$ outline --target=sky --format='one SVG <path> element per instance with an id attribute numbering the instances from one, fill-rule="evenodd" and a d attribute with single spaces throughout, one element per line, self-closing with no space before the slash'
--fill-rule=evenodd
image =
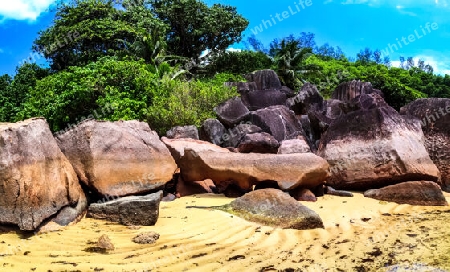
<path id="1" fill-rule="evenodd" d="M 267 46 L 274 38 L 281 38 L 292 34 L 297 35 L 302 32 L 314 32 L 318 46 L 327 43 L 333 46 L 339 46 L 348 57 L 355 57 L 360 50 L 366 48 L 379 49 L 392 60 L 393 65 L 398 65 L 400 56 L 421 59 L 433 66 L 435 72 L 441 74 L 450 73 L 450 0 L 281 0 L 277 1 L 271 0 L 248 1 L 242 0 L 203 0 L 208 4 L 220 3 L 237 7 L 238 12 L 251 22 L 244 34 L 243 41 L 253 34 Z M 55 0 L 0 0 L 0 74 L 14 74 L 19 63 L 30 56 L 32 43 L 37 38 L 39 30 L 44 30 L 52 24 L 54 13 L 52 9 Z M 244 48 L 242 43 L 231 46 L 235 48 Z M 46 63 L 42 57 L 37 63 Z"/>

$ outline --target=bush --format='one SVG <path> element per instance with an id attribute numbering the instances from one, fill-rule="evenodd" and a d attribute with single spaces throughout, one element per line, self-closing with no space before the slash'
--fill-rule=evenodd
<path id="1" fill-rule="evenodd" d="M 270 69 L 273 63 L 271 58 L 265 54 L 261 52 L 257 52 L 251 51 L 245 50 L 247 51 L 231 52 L 227 51 L 217 56 L 212 59 L 212 64 L 208 66 L 209 72 L 213 74 L 216 73 L 225 73 L 238 74 L 243 75 L 258 70 L 266 69 Z"/>
<path id="2" fill-rule="evenodd" d="M 121 61 L 111 58 L 105 58 L 84 67 L 71 67 L 67 70 L 49 76 L 36 82 L 36 87 L 31 90 L 22 110 L 19 114 L 19 120 L 37 116 L 42 116 L 47 119 L 53 132 L 66 128 L 68 124 L 74 125 L 85 119 L 92 118 L 114 121 L 121 120 L 135 120 L 148 121 L 153 129 L 162 134 L 173 126 L 194 124 L 199 126 L 205 119 L 214 117 L 213 108 L 219 103 L 238 94 L 235 90 L 225 87 L 223 83 L 227 81 L 244 80 L 227 74 L 220 74 L 212 79 L 186 81 L 182 79 L 171 79 L 176 70 L 168 71 L 166 66 L 162 65 L 158 71 L 152 66 L 146 64 L 142 61 Z"/>
<path id="3" fill-rule="evenodd" d="M 166 131 L 175 126 L 192 125 L 201 126 L 204 120 L 211 118 L 215 118 L 214 107 L 220 103 L 232 97 L 237 96 L 237 92 L 235 88 L 224 87 L 224 83 L 228 81 L 243 81 L 243 78 L 227 74 L 218 74 L 213 79 L 193 80 L 188 82 L 179 80 L 163 80 L 160 86 L 158 95 L 156 95 L 152 105 L 149 109 L 148 120 L 149 125 L 161 135 L 165 135 Z"/>
<path id="4" fill-rule="evenodd" d="M 122 119 L 127 120 L 134 119 L 145 120 L 148 106 L 151 101 L 154 89 L 157 84 L 157 76 L 151 71 L 151 67 L 142 62 L 130 61 L 120 61 L 110 58 L 106 58 L 96 62 L 92 63 L 84 67 L 71 67 L 66 70 L 49 76 L 37 82 L 36 87 L 32 89 L 22 111 L 19 115 L 20 119 L 41 116 L 45 117 L 49 123 L 52 130 L 57 131 L 63 129 L 69 124 L 75 124 L 85 118 L 91 117 L 97 112 L 96 118 L 108 120 L 117 120 Z M 104 112 L 106 108 L 112 107 L 116 109 Z M 100 111 L 101 116 L 97 116 Z"/>

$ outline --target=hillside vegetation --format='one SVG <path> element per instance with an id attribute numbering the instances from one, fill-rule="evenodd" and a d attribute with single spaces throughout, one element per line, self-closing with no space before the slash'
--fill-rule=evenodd
<path id="1" fill-rule="evenodd" d="M 37 116 L 46 117 L 53 131 L 62 130 L 87 118 L 94 118 L 106 120 L 125 120 L 136 119 L 146 121 L 159 133 L 164 134 L 171 126 L 193 124 L 199 126 L 205 119 L 214 117 L 213 108 L 219 103 L 238 94 L 236 90 L 223 86 L 226 81 L 244 81 L 244 75 L 259 69 L 272 69 L 276 71 L 284 85 L 297 90 L 306 82 L 315 83 L 324 97 L 329 97 L 334 89 L 341 83 L 355 79 L 372 82 L 374 87 L 383 91 L 387 102 L 396 109 L 418 98 L 431 97 L 450 97 L 450 76 L 433 74 L 433 68 L 422 61 L 415 63 L 412 57 L 401 59 L 401 68 L 391 67 L 389 58 L 383 58 L 379 50 L 363 49 L 354 59 L 346 56 L 339 47 L 335 48 L 327 44 L 320 46 L 316 45 L 313 34 L 304 32 L 284 38 L 276 38 L 268 46 L 264 45 L 253 36 L 246 39 L 247 49 L 239 51 L 226 51 L 230 46 L 241 41 L 249 22 L 237 12 L 235 7 L 220 4 L 208 5 L 198 0 L 171 0 L 167 1 L 147 0 L 118 1 L 108 0 L 74 0 L 68 3 L 58 5 L 52 26 L 40 32 L 32 47 L 34 53 L 43 55 L 48 61 L 48 67 L 41 67 L 31 59 L 18 66 L 14 77 L 7 75 L 0 76 L 0 122 L 14 122 Z"/>

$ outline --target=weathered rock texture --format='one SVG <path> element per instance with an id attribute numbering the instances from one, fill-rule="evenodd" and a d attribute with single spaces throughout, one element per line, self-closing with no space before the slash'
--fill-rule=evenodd
<path id="1" fill-rule="evenodd" d="M 265 132 L 270 134 L 274 136 L 277 141 L 282 141 L 286 139 L 290 135 L 296 132 L 303 132 L 302 126 L 295 116 L 296 115 L 285 106 L 273 106 L 267 108 L 258 110 L 250 114 L 250 122 L 255 125 L 261 128 Z"/>
<path id="2" fill-rule="evenodd" d="M 73 168 L 56 143 L 47 123 L 44 119 L 36 118 L 13 124 L 0 124 L 0 223 L 17 225 L 22 230 L 35 230 L 47 219 L 56 215 L 66 208 L 78 206 L 75 213 L 65 212 L 60 218 L 59 224 L 69 223 L 76 219 L 86 208 L 86 199 Z"/>
<path id="3" fill-rule="evenodd" d="M 103 196 L 122 196 L 146 193 L 163 187 L 167 182 L 171 180 L 177 166 L 168 149 L 160 140 L 156 132 L 152 131 L 146 123 L 135 121 L 106 122 L 90 120 L 82 123 L 68 132 L 57 136 L 57 142 L 63 152 L 71 162 L 80 180 L 91 189 Z"/>
<path id="4" fill-rule="evenodd" d="M 438 170 L 431 160 L 424 146 L 424 136 L 418 121 L 409 118 L 405 118 L 400 115 L 392 108 L 388 106 L 378 94 L 361 95 L 352 101 L 354 110 L 342 115 L 333 121 L 321 140 L 318 154 L 329 162 L 332 176 L 327 183 L 338 189 L 345 189 L 364 190 L 376 188 L 412 180 L 429 180 L 437 182 L 440 175 Z"/>
<path id="5" fill-rule="evenodd" d="M 272 70 L 260 70 L 253 73 L 247 75 L 246 78 L 249 82 L 255 82 L 258 90 L 280 90 L 282 87 L 281 83 L 277 74 Z"/>
<path id="6" fill-rule="evenodd" d="M 229 126 L 227 127 L 232 127 L 247 118 L 250 112 L 248 108 L 244 105 L 239 97 L 235 97 L 228 100 L 218 105 L 214 110 L 218 118 L 223 124 Z"/>
<path id="7" fill-rule="evenodd" d="M 192 150 L 195 152 L 209 151 L 213 151 L 219 153 L 230 153 L 230 151 L 226 149 L 210 143 L 204 141 L 189 139 L 169 139 L 163 136 L 162 138 L 163 143 L 167 146 L 171 153 L 177 164 L 180 165 L 180 161 L 185 155 L 185 149 Z M 199 180 L 204 180 L 203 178 Z M 193 181 L 198 181 L 197 179 Z"/>
<path id="8" fill-rule="evenodd" d="M 191 195 L 200 194 L 213 193 L 217 192 L 216 186 L 214 185 L 213 181 L 209 179 L 207 180 L 200 181 L 186 182 L 180 177 L 178 179 L 176 190 L 176 196 L 179 197 L 189 196 Z"/>
<path id="9" fill-rule="evenodd" d="M 198 130 L 196 126 L 190 125 L 192 126 L 179 126 L 171 128 L 166 134 L 167 138 L 171 139 L 188 138 L 189 138 L 197 140 L 199 139 L 199 135 Z"/>
<path id="10" fill-rule="evenodd" d="M 401 114 L 409 115 L 419 119 L 420 120 L 425 137 L 425 146 L 431 158 L 440 171 L 442 180 L 442 189 L 450 193 L 450 99 L 440 98 L 431 98 L 429 99 L 419 99 L 407 105 L 401 109 Z"/>
<path id="11" fill-rule="evenodd" d="M 262 154 L 252 153 L 248 154 L 204 151 L 200 152 L 186 149 L 184 155 L 179 164 L 181 171 L 182 178 L 186 181 L 195 181 L 209 179 L 213 180 L 217 187 L 221 187 L 220 183 L 228 183 L 231 181 L 242 189 L 249 190 L 260 182 L 269 180 L 276 181 L 281 189 L 285 190 L 289 189 L 293 189 L 300 186 L 304 188 L 314 188 L 324 183 L 328 176 L 328 163 L 321 158 L 311 153 L 279 155 L 275 154 Z"/>
<path id="12" fill-rule="evenodd" d="M 277 189 L 264 189 L 251 192 L 233 201 L 229 204 L 230 212 L 239 216 L 247 220 L 271 226 L 281 227 L 287 229 L 296 229 L 303 230 L 307 229 L 324 228 L 322 220 L 317 213 L 303 205 L 287 194 Z"/>
<path id="13" fill-rule="evenodd" d="M 371 83 L 369 82 L 362 82 L 358 80 L 354 80 L 352 81 L 343 83 L 338 86 L 333 93 L 332 96 L 333 99 L 337 99 L 343 101 L 349 101 L 355 98 L 360 95 L 365 94 L 377 93 L 381 96 L 383 96 L 381 92 L 382 91 L 377 90 L 373 88 Z"/>
<path id="14" fill-rule="evenodd" d="M 271 135 L 263 132 L 263 133 L 246 134 L 243 138 L 239 144 L 238 148 L 239 152 L 244 153 L 272 153 L 276 154 L 280 145 L 278 141 Z"/>
<path id="15" fill-rule="evenodd" d="M 219 120 L 215 119 L 208 119 L 203 122 L 201 129 L 200 127 L 200 140 L 206 141 L 217 145 L 221 146 L 224 144 L 225 140 L 224 141 L 224 136 L 227 132 L 227 131 L 225 127 Z"/>
<path id="16" fill-rule="evenodd" d="M 115 222 L 130 226 L 151 226 L 155 225 L 159 217 L 159 206 L 163 195 L 162 191 L 144 196 L 133 196 L 125 197 L 103 203 L 94 203 L 89 206 L 87 217 Z"/>
<path id="17" fill-rule="evenodd" d="M 285 94 L 278 90 L 257 90 L 248 92 L 241 94 L 242 98 L 242 102 L 252 111 L 272 106 L 279 105 L 285 105 L 287 98 Z"/>
<path id="18" fill-rule="evenodd" d="M 394 202 L 401 204 L 406 204 L 424 206 L 447 206 L 448 204 L 438 184 L 431 181 L 411 181 L 389 186 L 379 189 L 372 189 L 365 192 L 363 196 L 380 200 Z"/>
<path id="19" fill-rule="evenodd" d="M 277 152 L 279 154 L 285 154 L 304 153 L 308 153 L 312 152 L 309 146 L 305 140 L 301 139 L 294 139 L 290 140 L 286 140 L 282 141 L 280 146 Z"/>
<path id="20" fill-rule="evenodd" d="M 306 83 L 295 97 L 291 98 L 286 101 L 286 105 L 298 115 L 308 114 L 311 108 L 322 108 L 324 101 L 323 97 L 322 97 L 314 84 Z"/>

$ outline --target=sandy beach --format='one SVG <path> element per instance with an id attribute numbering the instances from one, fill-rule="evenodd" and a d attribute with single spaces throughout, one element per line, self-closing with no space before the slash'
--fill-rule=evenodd
<path id="1" fill-rule="evenodd" d="M 276 229 L 250 222 L 218 210 L 184 208 L 188 206 L 213 206 L 226 204 L 234 200 L 220 195 L 207 194 L 181 198 L 173 202 L 162 202 L 160 209 L 160 217 L 156 225 L 151 227 L 131 228 L 112 223 L 86 218 L 80 222 L 61 231 L 30 236 L 20 232 L 3 229 L 0 239 L 0 271 L 279 271 L 291 271 L 299 268 L 303 271 L 382 271 L 385 266 L 397 264 L 421 263 L 450 270 L 450 207 L 414 207 L 365 198 L 357 192 L 352 199 L 326 195 L 314 203 L 301 202 L 320 214 L 326 228 L 305 231 Z M 103 234 L 107 234 L 116 248 L 108 254 L 88 252 L 87 248 Z M 139 245 L 131 241 L 138 233 L 154 231 L 161 235 L 160 239 L 153 245 Z M 445 196 L 450 202 L 450 193 Z"/>

